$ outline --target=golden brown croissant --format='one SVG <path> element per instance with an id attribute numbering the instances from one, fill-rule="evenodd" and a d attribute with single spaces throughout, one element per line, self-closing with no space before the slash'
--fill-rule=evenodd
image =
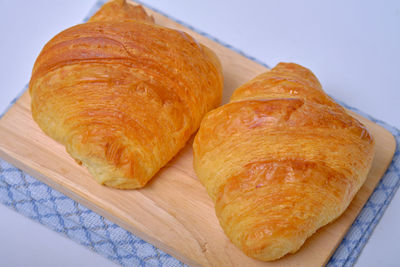
<path id="1" fill-rule="evenodd" d="M 158 170 L 168 162 L 184 145 L 198 127 L 204 114 L 220 103 L 222 92 L 223 80 L 219 61 L 213 52 L 197 42 L 188 34 L 156 25 L 140 6 L 133 6 L 122 1 L 114 1 L 105 5 L 86 23 L 72 27 L 60 33 L 46 44 L 35 63 L 29 88 L 32 99 L 32 114 L 34 119 L 47 135 L 64 145 L 72 157 L 84 165 L 99 183 L 118 188 L 136 188 L 144 186 Z"/>
<path id="2" fill-rule="evenodd" d="M 222 227 L 231 241 L 248 255 L 254 258 L 267 261 L 277 259 L 287 254 L 296 252 L 310 235 L 342 214 L 366 179 L 374 155 L 374 141 L 364 126 L 351 116 L 323 92 L 317 78 L 307 69 L 296 64 L 280 63 L 270 71 L 260 75 L 237 89 L 231 98 L 231 102 L 208 113 L 203 120 L 194 142 L 194 169 L 215 203 L 216 213 Z"/>

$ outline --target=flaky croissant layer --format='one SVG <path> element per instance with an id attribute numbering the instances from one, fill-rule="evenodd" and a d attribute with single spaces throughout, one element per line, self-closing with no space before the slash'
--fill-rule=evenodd
<path id="1" fill-rule="evenodd" d="M 122 1 L 114 1 L 104 5 L 88 22 L 70 28 L 60 33 L 46 44 L 35 63 L 29 87 L 32 100 L 32 114 L 34 119 L 47 135 L 64 145 L 73 158 L 84 165 L 99 183 L 118 188 L 136 188 L 144 186 L 158 170 L 168 162 L 185 144 L 189 138 L 197 129 L 204 114 L 219 104 L 221 99 L 223 82 L 219 60 L 212 51 L 198 43 L 188 34 L 156 25 L 140 6 L 133 6 Z"/>
<path id="2" fill-rule="evenodd" d="M 287 254 L 296 252 L 310 235 L 342 214 L 366 179 L 374 155 L 374 141 L 364 126 L 324 93 L 318 80 L 308 69 L 292 63 L 280 63 L 270 71 L 260 75 L 237 89 L 231 98 L 231 102 L 208 113 L 203 120 L 194 142 L 194 169 L 215 203 L 216 213 L 222 227 L 231 241 L 251 257 L 266 261 L 275 260 Z"/>

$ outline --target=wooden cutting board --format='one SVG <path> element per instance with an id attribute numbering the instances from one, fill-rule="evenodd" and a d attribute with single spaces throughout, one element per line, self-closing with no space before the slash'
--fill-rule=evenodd
<path id="1" fill-rule="evenodd" d="M 395 148 L 395 141 L 390 132 L 366 119 L 354 114 L 358 118 L 368 127 L 376 141 L 376 155 L 367 180 L 347 210 L 339 219 L 323 228 L 310 238 L 296 254 L 287 256 L 277 261 L 268 263 L 254 260 L 246 256 L 229 241 L 220 227 L 214 212 L 214 207 L 204 188 L 197 179 L 192 167 L 192 139 L 177 156 L 162 169 L 144 189 L 131 191 L 117 190 L 98 185 L 91 177 L 86 169 L 76 164 L 62 146 L 45 135 L 32 119 L 30 111 L 30 96 L 26 91 L 0 121 L 0 156 L 21 169 L 135 234 L 191 266 L 321 266 L 327 262 L 377 184 L 391 161 Z M 224 71 L 225 83 L 223 103 L 227 102 L 234 89 L 258 74 L 267 70 L 264 66 L 252 61 L 237 53 L 151 10 L 147 11 L 155 17 L 156 23 L 187 32 L 216 52 L 221 59 Z"/>

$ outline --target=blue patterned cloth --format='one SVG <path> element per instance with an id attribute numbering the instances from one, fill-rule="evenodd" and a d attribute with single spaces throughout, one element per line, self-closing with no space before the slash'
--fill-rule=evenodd
<path id="1" fill-rule="evenodd" d="M 123 266 L 185 266 L 180 262 L 172 257 L 85 207 L 32 177 L 6 162 L 0 159 L 0 202 L 22 214 L 79 243 Z M 394 195 L 400 184 L 400 152 L 397 146 L 393 161 L 361 212 L 326 266 L 352 266 L 366 243 L 374 228 L 379 221 Z M 396 143 L 400 144 L 400 131 L 389 125 L 342 103 L 341 104 L 389 130 L 396 137 Z M 180 21 L 174 20 L 220 43 L 253 60 L 257 61 L 234 48 L 201 31 L 195 29 Z M 88 17 L 103 4 L 103 0 L 97 2 Z"/>
<path id="2" fill-rule="evenodd" d="M 132 234 L 73 200 L 23 172 L 5 161 L 0 159 L 0 202 L 12 208 L 18 212 L 81 244 L 106 257 L 124 266 L 184 266 L 179 261 Z"/>

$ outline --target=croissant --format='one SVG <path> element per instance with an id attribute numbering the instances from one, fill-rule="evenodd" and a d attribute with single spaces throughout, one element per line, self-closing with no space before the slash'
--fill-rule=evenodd
<path id="1" fill-rule="evenodd" d="M 260 75 L 243 85 L 235 91 L 229 103 L 210 112 L 204 118 L 193 143 L 194 155 L 194 168 L 200 180 L 215 204 L 216 214 L 222 227 L 229 239 L 247 255 L 260 260 L 268 261 L 275 260 L 298 250 L 308 237 L 343 213 L 365 180 L 374 155 L 374 141 L 364 126 L 355 119 L 323 92 L 320 84 L 311 71 L 299 65 L 290 63 L 280 63 L 273 69 Z"/>
<path id="2" fill-rule="evenodd" d="M 46 134 L 65 146 L 67 151 L 78 163 L 83 164 L 98 182 L 111 187 L 129 189 L 142 187 L 181 149 L 199 126 L 202 118 L 206 113 L 220 103 L 222 95 L 223 79 L 219 60 L 211 50 L 198 43 L 186 33 L 156 25 L 153 18 L 147 15 L 142 7 L 128 4 L 124 1 L 114 1 L 104 5 L 88 22 L 70 28 L 58 34 L 46 44 L 35 62 L 29 86 L 33 118 Z"/>

